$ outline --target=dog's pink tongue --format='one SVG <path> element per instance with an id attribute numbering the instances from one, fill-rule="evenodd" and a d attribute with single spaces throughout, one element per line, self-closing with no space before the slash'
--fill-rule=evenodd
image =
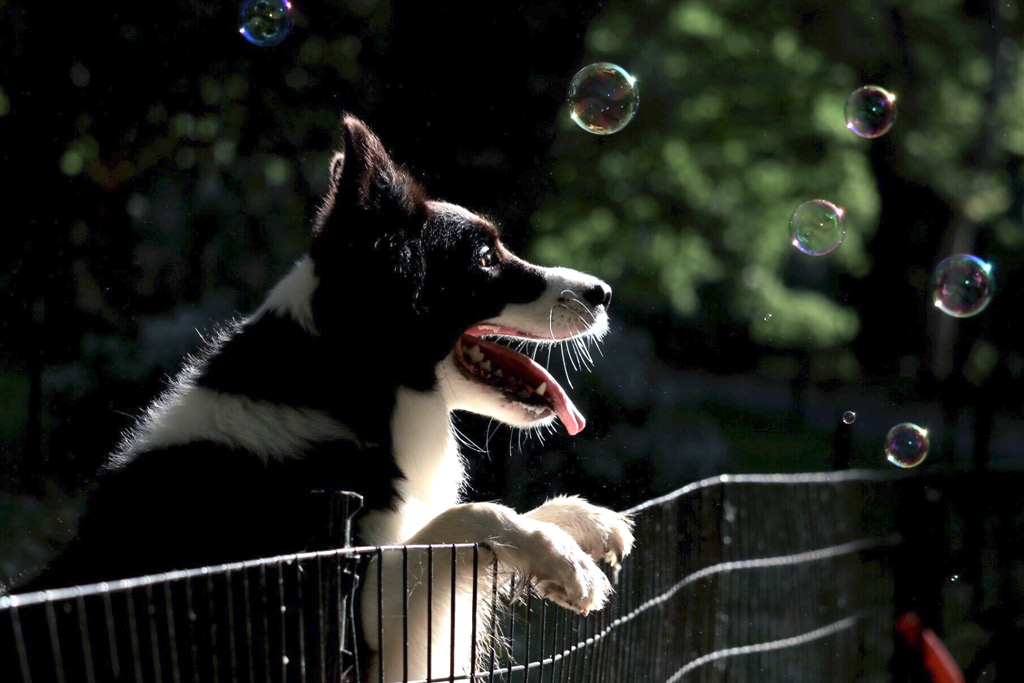
<path id="1" fill-rule="evenodd" d="M 582 431 L 585 427 L 585 419 L 581 412 L 577 409 L 560 385 L 552 379 L 549 380 L 549 389 L 556 413 L 570 435 L 575 435 Z"/>
<path id="2" fill-rule="evenodd" d="M 585 418 L 567 398 L 568 407 L 572 413 L 559 413 L 560 418 L 567 429 L 570 435 L 575 435 L 582 431 L 585 427 Z M 575 427 L 569 427 L 571 418 L 575 420 Z"/>
<path id="3" fill-rule="evenodd" d="M 535 391 L 544 384 L 543 396 L 550 404 L 570 435 L 576 435 L 585 428 L 585 418 L 572 402 L 561 386 L 546 369 L 529 357 L 500 344 L 465 334 L 461 340 L 463 346 L 477 345 L 487 357 L 502 368 L 507 373 L 511 373 L 519 377 Z M 495 333 L 492 329 L 486 328 L 485 333 Z"/>

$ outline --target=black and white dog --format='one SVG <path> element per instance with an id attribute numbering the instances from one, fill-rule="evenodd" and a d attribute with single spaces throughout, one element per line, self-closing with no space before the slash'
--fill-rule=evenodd
<path id="1" fill-rule="evenodd" d="M 596 561 L 618 562 L 633 543 L 629 519 L 575 497 L 558 497 L 523 515 L 495 503 L 462 503 L 464 465 L 451 424 L 452 410 L 472 411 L 524 429 L 560 421 L 572 435 L 583 429 L 585 420 L 549 372 L 502 341 L 521 340 L 552 346 L 606 334 L 610 288 L 596 278 L 565 268 L 541 268 L 519 259 L 503 246 L 493 224 L 460 206 L 428 199 L 420 185 L 391 160 L 378 138 L 357 118 L 345 117 L 342 125 L 344 148 L 331 162 L 331 188 L 316 219 L 311 250 L 273 290 L 254 315 L 227 327 L 148 410 L 107 464 L 74 540 L 30 587 L 53 587 L 294 552 L 312 535 L 309 489 L 349 489 L 365 496 L 364 511 L 355 528 L 358 542 L 369 545 L 479 542 L 503 573 L 528 579 L 541 596 L 582 613 L 603 607 L 612 587 Z M 427 673 L 423 647 L 412 648 L 405 662 L 400 647 L 392 654 L 378 642 L 377 571 L 371 571 L 364 587 L 363 631 L 371 654 L 371 670 L 401 671 L 404 663 L 413 678 L 450 672 L 450 609 L 434 609 L 433 633 L 446 637 Z M 462 674 L 471 668 L 467 572 L 460 572 L 455 598 L 443 594 L 448 582 L 439 568 L 433 600 L 457 602 L 455 667 Z M 384 560 L 384 643 L 400 634 L 404 595 L 397 567 Z M 409 600 L 410 642 L 425 644 L 425 596 L 415 580 Z"/>

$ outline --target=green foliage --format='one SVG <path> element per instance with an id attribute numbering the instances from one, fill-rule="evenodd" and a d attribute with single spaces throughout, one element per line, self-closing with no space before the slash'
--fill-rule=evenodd
<path id="1" fill-rule="evenodd" d="M 777 347 L 827 348 L 847 343 L 859 332 L 858 314 L 831 298 L 826 287 L 805 290 L 793 284 L 805 269 L 827 269 L 826 282 L 842 276 L 865 277 L 872 265 L 866 246 L 877 227 L 880 207 L 876 181 L 867 156 L 871 143 L 846 131 L 843 108 L 847 95 L 864 82 L 855 74 L 890 70 L 903 59 L 888 20 L 879 20 L 874 3 L 833 4 L 684 0 L 611 3 L 589 28 L 586 61 L 613 61 L 638 77 L 641 104 L 634 123 L 608 139 L 589 136 L 564 118 L 555 145 L 557 191 L 536 214 L 534 256 L 547 262 L 569 262 L 609 278 L 631 306 L 644 312 L 669 307 L 684 316 L 696 316 L 710 309 L 701 288 L 727 298 L 729 316 L 746 324 L 754 341 Z M 985 220 L 1004 212 L 1012 196 L 1005 173 L 978 173 L 963 161 L 985 108 L 984 95 L 990 81 L 981 24 L 964 20 L 952 8 L 937 16 L 935 3 L 922 1 L 900 6 L 913 39 L 904 41 L 921 85 L 914 97 L 931 103 L 901 105 L 894 142 L 916 160 L 921 183 L 935 187 L 969 218 Z M 789 243 L 788 218 L 797 205 L 812 198 L 830 199 L 846 209 L 848 233 L 844 244 L 831 255 L 816 258 L 798 253 Z M 1024 151 L 1024 118 L 1008 114 L 1024 110 L 1024 80 L 1001 100 L 1007 130 L 999 143 L 1007 153 Z M 899 93 L 901 83 L 878 82 Z"/>
<path id="2" fill-rule="evenodd" d="M 911 124 L 899 141 L 918 182 L 936 189 L 967 222 L 983 225 L 1004 220 L 1011 206 L 1016 179 L 1006 172 L 1008 158 L 1024 156 L 1024 54 L 1019 48 L 1019 41 L 1010 36 L 1000 38 L 985 19 L 951 21 L 947 13 L 936 13 L 936 3 L 917 0 L 905 8 L 908 26 L 923 38 L 909 43 L 910 56 L 920 75 L 914 85 L 914 100 L 901 103 Z M 994 8 L 1004 26 L 1016 26 L 1018 40 L 1020 27 L 1019 6 L 1003 3 Z M 1019 213 L 1011 230 L 1004 230 L 1006 240 L 997 228 L 996 239 L 1012 247 L 1020 238 L 1022 230 Z"/>

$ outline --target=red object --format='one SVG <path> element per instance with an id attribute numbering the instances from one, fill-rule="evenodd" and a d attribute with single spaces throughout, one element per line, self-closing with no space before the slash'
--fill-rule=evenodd
<path id="1" fill-rule="evenodd" d="M 952 656 L 933 630 L 924 626 L 920 618 L 914 612 L 906 612 L 897 618 L 896 625 L 896 630 L 903 638 L 907 645 L 921 653 L 921 666 L 934 683 L 966 683 L 966 680 Z"/>

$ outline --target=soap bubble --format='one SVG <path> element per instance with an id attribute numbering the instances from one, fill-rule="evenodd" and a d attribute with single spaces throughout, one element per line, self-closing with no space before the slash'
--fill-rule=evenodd
<path id="1" fill-rule="evenodd" d="M 801 204 L 793 213 L 790 219 L 791 244 L 804 253 L 817 256 L 830 253 L 839 247 L 846 235 L 845 210 L 826 200 L 816 199 Z"/>
<path id="2" fill-rule="evenodd" d="M 571 82 L 569 92 L 570 113 L 572 120 L 585 130 L 595 134 L 606 135 L 620 131 L 632 120 L 638 108 L 639 94 L 635 78 L 620 66 L 606 62 L 599 62 L 585 67 L 576 73 Z"/>
<path id="3" fill-rule="evenodd" d="M 853 91 L 847 100 L 845 107 L 845 113 L 848 129 L 860 137 L 873 138 L 883 135 L 892 127 L 896 117 L 896 95 L 878 86 L 868 85 Z"/>
<path id="4" fill-rule="evenodd" d="M 856 413 L 853 411 L 845 411 L 842 416 L 842 422 L 847 425 L 853 424 L 856 419 Z"/>
<path id="5" fill-rule="evenodd" d="M 956 254 L 941 261 L 936 268 L 933 281 L 933 297 L 935 306 L 950 316 L 961 318 L 973 316 L 984 310 L 990 302 L 994 289 L 991 265 L 976 256 L 969 254 Z"/>
<path id="6" fill-rule="evenodd" d="M 290 31 L 292 24 L 292 3 L 288 0 L 246 0 L 242 5 L 240 11 L 240 26 L 239 31 L 250 43 L 262 47 L 274 46 L 282 42 Z"/>
<path id="7" fill-rule="evenodd" d="M 773 317 L 773 314 L 769 313 L 764 316 L 763 321 L 767 322 L 771 321 Z"/>
<path id="8" fill-rule="evenodd" d="M 928 453 L 929 445 L 928 432 L 916 424 L 908 423 L 901 423 L 892 428 L 888 433 L 886 437 L 885 451 L 889 462 L 902 468 L 909 468 L 918 466 L 924 461 Z"/>

